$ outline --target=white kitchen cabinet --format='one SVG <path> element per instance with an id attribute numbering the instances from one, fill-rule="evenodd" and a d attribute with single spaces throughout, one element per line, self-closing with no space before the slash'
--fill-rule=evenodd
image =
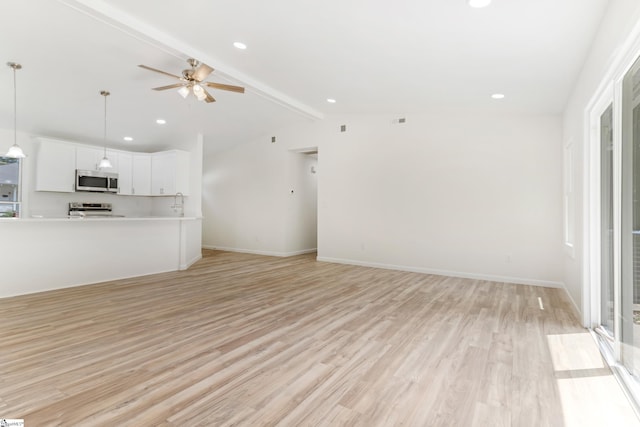
<path id="1" fill-rule="evenodd" d="M 107 156 L 114 167 L 103 170 L 107 172 L 119 173 L 119 195 L 151 196 L 174 195 L 179 192 L 189 195 L 190 168 L 190 153 L 182 150 L 172 150 L 155 153 L 138 153 L 107 149 Z M 36 169 L 36 191 L 75 192 L 75 170 L 99 170 L 99 162 L 104 156 L 104 148 L 45 138 L 38 138 L 39 149 L 37 150 Z"/>
<path id="2" fill-rule="evenodd" d="M 88 146 L 78 145 L 76 147 L 76 169 L 87 170 L 103 170 L 98 167 L 100 162 L 104 156 L 105 153 L 104 148 L 92 147 Z M 118 153 L 112 150 L 107 150 L 106 153 L 113 167 L 104 169 L 105 172 L 109 172 L 118 173 Z"/>
<path id="3" fill-rule="evenodd" d="M 175 195 L 178 191 L 185 195 L 189 195 L 189 153 L 181 150 L 172 150 L 161 152 L 151 154 L 151 195 Z"/>
<path id="4" fill-rule="evenodd" d="M 36 142 L 38 148 L 36 152 L 36 176 L 35 191 L 71 192 L 75 192 L 75 173 L 76 155 L 75 144 L 54 140 L 39 138 Z"/>
<path id="5" fill-rule="evenodd" d="M 147 196 L 151 195 L 151 155 L 144 153 L 134 153 L 132 156 L 132 195 L 141 196 Z"/>
<path id="6" fill-rule="evenodd" d="M 126 152 L 117 152 L 118 174 L 118 194 L 123 195 L 133 195 L 133 157 L 132 153 Z"/>

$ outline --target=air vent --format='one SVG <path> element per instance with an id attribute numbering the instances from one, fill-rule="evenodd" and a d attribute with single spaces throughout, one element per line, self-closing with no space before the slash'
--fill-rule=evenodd
<path id="1" fill-rule="evenodd" d="M 342 132 L 346 132 L 346 125 L 341 125 L 340 130 Z"/>
<path id="2" fill-rule="evenodd" d="M 276 138 L 277 137 L 273 136 L 271 138 L 271 143 L 275 143 L 276 142 Z"/>

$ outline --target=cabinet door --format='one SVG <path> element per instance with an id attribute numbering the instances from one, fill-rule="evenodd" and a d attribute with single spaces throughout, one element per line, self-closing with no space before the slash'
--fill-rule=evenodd
<path id="1" fill-rule="evenodd" d="M 40 139 L 38 142 L 38 148 L 36 156 L 36 180 L 35 191 L 75 192 L 75 165 L 76 159 L 75 146 L 71 144 L 54 140 Z"/>
<path id="2" fill-rule="evenodd" d="M 146 196 L 151 195 L 151 157 L 147 154 L 133 154 L 132 159 L 132 194 L 135 195 Z"/>
<path id="3" fill-rule="evenodd" d="M 104 149 L 94 147 L 82 146 L 78 145 L 76 149 L 76 169 L 89 170 L 101 170 L 99 164 L 105 154 Z M 108 149 L 106 152 L 108 158 L 112 165 L 112 168 L 103 169 L 104 171 L 118 173 L 118 153 Z"/>
<path id="4" fill-rule="evenodd" d="M 173 150 L 169 151 L 152 153 L 152 195 L 174 195 L 179 192 L 186 196 L 189 194 L 189 153 L 181 150 Z"/>
<path id="5" fill-rule="evenodd" d="M 76 169 L 87 170 L 98 170 L 98 164 L 101 158 L 102 151 L 96 148 L 80 146 L 77 146 L 76 151 Z"/>
<path id="6" fill-rule="evenodd" d="M 133 158 L 132 153 L 120 152 L 117 153 L 118 169 L 118 194 L 123 195 L 133 195 L 133 178 L 132 174 L 133 162 Z"/>
<path id="7" fill-rule="evenodd" d="M 172 151 L 162 152 L 152 154 L 151 175 L 151 189 L 152 195 L 174 195 L 176 192 L 175 180 L 176 174 L 176 153 Z"/>

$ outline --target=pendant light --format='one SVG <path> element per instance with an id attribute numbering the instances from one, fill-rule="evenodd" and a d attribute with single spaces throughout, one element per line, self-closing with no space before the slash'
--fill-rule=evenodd
<path id="1" fill-rule="evenodd" d="M 107 127 L 107 96 L 109 96 L 110 92 L 104 90 L 99 93 L 104 97 L 104 136 L 103 140 L 104 144 L 104 156 L 99 164 L 99 169 L 108 168 L 112 168 L 112 165 L 107 156 L 106 149 Z"/>
<path id="2" fill-rule="evenodd" d="M 13 69 L 14 85 L 14 144 L 11 146 L 6 154 L 6 157 L 15 158 L 24 158 L 26 157 L 24 153 L 17 143 L 17 101 L 16 78 L 16 71 L 22 68 L 21 64 L 10 62 L 6 64 Z"/>

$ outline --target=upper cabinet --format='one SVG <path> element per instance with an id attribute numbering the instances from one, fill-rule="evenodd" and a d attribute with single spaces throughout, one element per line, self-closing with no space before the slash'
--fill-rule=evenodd
<path id="1" fill-rule="evenodd" d="M 174 195 L 179 192 L 186 196 L 189 194 L 189 153 L 181 150 L 172 150 L 161 152 L 151 154 L 151 195 Z"/>
<path id="2" fill-rule="evenodd" d="M 118 169 L 118 194 L 123 195 L 133 195 L 133 184 L 132 177 L 133 167 L 132 160 L 133 156 L 132 153 L 124 152 L 118 152 L 114 158 L 117 159 Z"/>
<path id="3" fill-rule="evenodd" d="M 37 147 L 36 154 L 36 167 L 37 165 L 35 191 L 71 192 L 75 191 L 76 148 L 74 144 L 61 141 L 39 138 L 36 142 Z"/>
<path id="4" fill-rule="evenodd" d="M 150 196 L 174 195 L 178 192 L 189 195 L 189 163 L 190 153 L 182 150 L 172 150 L 155 153 L 136 153 L 117 150 L 107 150 L 106 154 L 113 166 L 103 171 L 118 173 L 118 194 L 123 195 Z M 36 191 L 75 192 L 75 170 L 99 170 L 99 164 L 105 153 L 103 148 L 44 138 L 37 138 L 38 147 L 36 161 Z"/>
<path id="5" fill-rule="evenodd" d="M 151 155 L 146 153 L 134 153 L 132 156 L 132 195 L 147 196 L 151 195 Z"/>
<path id="6" fill-rule="evenodd" d="M 77 145 L 76 148 L 76 169 L 87 170 L 100 170 L 99 165 L 105 154 L 105 150 L 101 148 Z M 113 167 L 104 169 L 105 172 L 111 172 L 118 173 L 118 152 L 111 150 L 106 151 L 107 156 Z"/>

